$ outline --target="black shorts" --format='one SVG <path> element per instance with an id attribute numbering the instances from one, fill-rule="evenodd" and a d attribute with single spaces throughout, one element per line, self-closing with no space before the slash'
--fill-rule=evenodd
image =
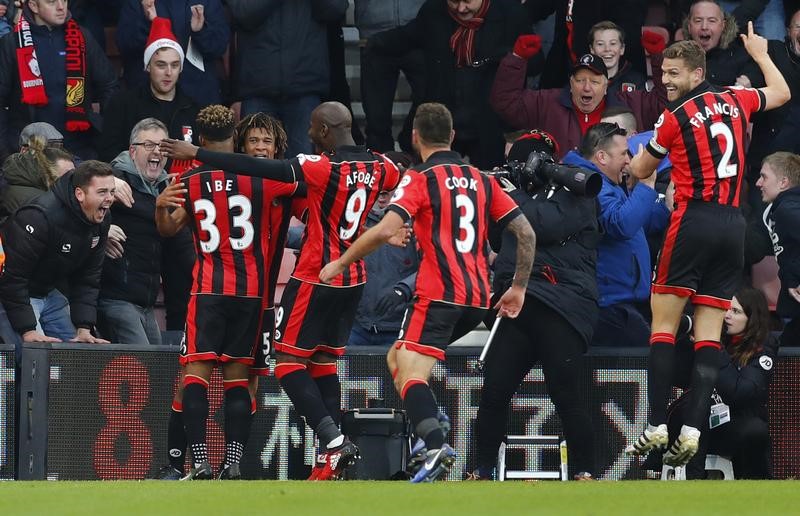
<path id="1" fill-rule="evenodd" d="M 691 201 L 679 206 L 672 214 L 658 262 L 651 292 L 670 294 L 689 298 L 693 304 L 705 305 L 723 309 L 729 308 L 731 299 L 740 285 L 744 259 L 745 220 L 738 208 L 711 203 Z"/>
<path id="2" fill-rule="evenodd" d="M 444 351 L 448 345 L 473 329 L 482 321 L 488 309 L 453 304 L 416 297 L 406 310 L 400 333 L 396 344 L 397 348 L 404 347 L 409 350 L 442 360 L 446 357 Z"/>
<path id="3" fill-rule="evenodd" d="M 337 356 L 343 356 L 363 289 L 363 285 L 351 287 L 333 287 L 305 282 L 291 276 L 284 290 L 280 306 L 276 310 L 275 351 L 307 359 L 319 350 Z"/>
<path id="4" fill-rule="evenodd" d="M 268 376 L 270 371 L 269 364 L 269 359 L 272 348 L 275 326 L 275 310 L 273 307 L 263 310 L 261 326 L 261 337 L 255 351 L 254 363 L 250 370 L 250 376 Z"/>
<path id="5" fill-rule="evenodd" d="M 236 362 L 253 365 L 255 349 L 262 339 L 260 334 L 263 310 L 263 301 L 259 298 L 199 294 L 190 296 L 187 315 L 185 338 L 181 347 L 180 363 L 184 365 L 189 362 L 200 361 Z"/>

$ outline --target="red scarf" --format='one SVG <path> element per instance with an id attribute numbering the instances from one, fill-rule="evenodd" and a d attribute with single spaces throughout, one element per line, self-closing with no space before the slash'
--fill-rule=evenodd
<path id="1" fill-rule="evenodd" d="M 66 130 L 73 132 L 88 131 L 91 126 L 88 120 L 88 100 L 85 93 L 86 59 L 85 39 L 77 23 L 71 19 L 65 23 L 66 69 L 66 93 L 65 97 L 66 119 Z M 36 54 L 36 50 L 28 22 L 23 15 L 15 26 L 16 42 L 16 56 L 23 104 L 39 107 L 45 106 L 49 103 Z"/>
<path id="2" fill-rule="evenodd" d="M 467 21 L 460 20 L 455 12 L 448 9 L 449 16 L 454 19 L 459 26 L 452 35 L 450 39 L 450 46 L 456 57 L 456 63 L 458 67 L 468 66 L 474 59 L 474 49 L 475 33 L 482 25 L 486 14 L 490 5 L 490 0 L 483 0 L 482 5 L 474 17 Z"/>
<path id="3" fill-rule="evenodd" d="M 591 126 L 595 125 L 601 121 L 602 115 L 605 110 L 605 97 L 592 113 L 584 113 L 573 103 L 575 114 L 579 122 L 581 129 L 581 136 L 585 135 L 588 130 Z"/>

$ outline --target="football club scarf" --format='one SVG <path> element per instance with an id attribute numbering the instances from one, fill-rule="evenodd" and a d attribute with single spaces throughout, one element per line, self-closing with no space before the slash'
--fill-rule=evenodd
<path id="1" fill-rule="evenodd" d="M 78 24 L 70 18 L 65 24 L 66 68 L 66 94 L 65 98 L 66 118 L 66 130 L 73 132 L 88 131 L 91 126 L 88 120 L 88 103 L 85 92 L 86 60 L 85 38 Z M 36 50 L 29 23 L 23 15 L 15 26 L 16 44 L 16 54 L 23 104 L 39 107 L 47 105 L 48 101 L 36 54 Z"/>
<path id="2" fill-rule="evenodd" d="M 456 13 L 449 9 L 448 10 L 449 15 L 456 21 L 458 27 L 452 35 L 450 39 L 450 46 L 456 57 L 456 63 L 458 67 L 470 66 L 474 59 L 474 44 L 476 31 L 481 27 L 484 22 L 484 18 L 490 6 L 490 0 L 484 0 L 480 8 L 473 18 L 466 21 L 459 19 Z"/>

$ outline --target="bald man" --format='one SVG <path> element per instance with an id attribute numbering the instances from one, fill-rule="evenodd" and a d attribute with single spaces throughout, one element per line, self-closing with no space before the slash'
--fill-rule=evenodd
<path id="1" fill-rule="evenodd" d="M 301 154 L 291 160 L 269 160 L 234 154 L 213 152 L 176 140 L 162 140 L 162 151 L 171 157 L 195 158 L 203 163 L 242 174 L 288 182 L 305 182 L 308 201 L 307 223 L 301 253 L 294 271 L 285 289 L 276 316 L 275 347 L 277 364 L 275 374 L 299 414 L 304 417 L 319 439 L 320 452 L 309 480 L 335 480 L 358 458 L 358 449 L 340 433 L 339 426 L 341 413 L 340 384 L 336 369 L 336 358 L 343 355 L 366 278 L 366 268 L 362 259 L 353 263 L 329 285 L 320 284 L 319 274 L 323 266 L 341 256 L 359 236 L 369 211 L 380 192 L 393 190 L 398 186 L 400 172 L 388 158 L 355 145 L 350 132 L 352 118 L 348 108 L 337 102 L 325 102 L 312 112 L 308 133 L 318 155 Z M 250 222 L 243 217 L 242 225 Z"/>

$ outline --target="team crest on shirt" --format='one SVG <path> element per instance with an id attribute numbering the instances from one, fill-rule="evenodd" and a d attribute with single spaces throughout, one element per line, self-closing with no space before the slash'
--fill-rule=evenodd
<path id="1" fill-rule="evenodd" d="M 662 113 L 659 117 L 654 126 L 655 129 L 659 128 L 664 122 L 664 114 Z"/>
<path id="2" fill-rule="evenodd" d="M 768 371 L 772 369 L 773 365 L 773 360 L 768 356 L 764 355 L 759 358 L 759 365 L 766 371 Z"/>
<path id="3" fill-rule="evenodd" d="M 96 247 L 98 244 L 100 240 L 100 236 L 96 236 L 92 238 L 92 239 L 90 248 L 92 249 Z"/>
<path id="4" fill-rule="evenodd" d="M 636 85 L 632 83 L 622 83 L 621 88 L 623 92 L 632 92 L 636 90 Z"/>
<path id="5" fill-rule="evenodd" d="M 301 166 L 307 161 L 312 162 L 318 162 L 321 160 L 321 156 L 317 155 L 299 154 L 298 153 L 297 158 Z"/>

